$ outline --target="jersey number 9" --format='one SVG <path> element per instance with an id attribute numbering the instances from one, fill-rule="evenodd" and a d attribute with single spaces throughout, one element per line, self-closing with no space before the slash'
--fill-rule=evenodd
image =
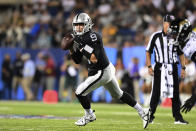
<path id="1" fill-rule="evenodd" d="M 96 34 L 92 33 L 91 35 L 90 33 L 90 36 L 92 40 L 92 41 L 96 41 L 97 39 L 97 38 Z"/>

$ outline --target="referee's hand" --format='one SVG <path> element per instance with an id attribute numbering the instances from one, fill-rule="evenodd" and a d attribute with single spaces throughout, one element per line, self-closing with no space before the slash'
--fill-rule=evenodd
<path id="1" fill-rule="evenodd" d="M 149 69 L 148 67 L 148 72 L 152 77 L 154 74 L 154 72 L 151 66 Z"/>

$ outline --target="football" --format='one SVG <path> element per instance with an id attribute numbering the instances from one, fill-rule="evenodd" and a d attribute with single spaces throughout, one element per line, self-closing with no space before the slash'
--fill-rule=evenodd
<path id="1" fill-rule="evenodd" d="M 71 48 L 73 46 L 74 40 L 73 36 L 71 34 L 67 34 L 66 36 L 65 34 L 65 38 L 64 36 L 61 42 L 61 47 L 63 50 L 67 50 Z"/>

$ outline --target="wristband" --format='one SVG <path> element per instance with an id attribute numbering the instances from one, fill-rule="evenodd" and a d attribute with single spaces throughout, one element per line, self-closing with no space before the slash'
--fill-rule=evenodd
<path id="1" fill-rule="evenodd" d="M 149 65 L 148 68 L 151 68 L 153 66 Z"/>

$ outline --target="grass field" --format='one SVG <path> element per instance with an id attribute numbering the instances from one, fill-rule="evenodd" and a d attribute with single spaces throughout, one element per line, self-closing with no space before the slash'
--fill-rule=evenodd
<path id="1" fill-rule="evenodd" d="M 77 119 L 83 115 L 83 111 L 80 105 L 76 103 L 68 103 L 48 104 L 44 104 L 41 102 L 30 102 L 8 101 L 0 101 L 0 131 L 73 131 L 129 131 L 135 131 L 144 130 L 142 127 L 142 122 L 137 113 L 134 109 L 126 105 L 122 104 L 97 104 L 93 103 L 92 108 L 96 110 L 97 120 L 83 127 L 78 127 L 73 124 Z M 187 114 L 183 114 L 185 119 L 191 123 L 188 125 L 174 125 L 174 120 L 172 117 L 171 108 L 163 108 L 159 107 L 157 110 L 156 117 L 154 124 L 150 124 L 146 130 L 149 131 L 157 131 L 155 130 L 162 131 L 196 131 L 196 107 L 191 112 Z"/>

